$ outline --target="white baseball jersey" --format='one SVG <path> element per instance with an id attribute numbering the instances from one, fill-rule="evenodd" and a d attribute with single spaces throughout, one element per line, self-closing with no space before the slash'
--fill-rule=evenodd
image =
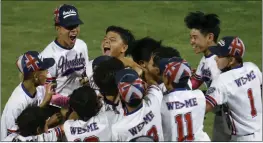
<path id="1" fill-rule="evenodd" d="M 44 133 L 39 135 L 33 136 L 29 136 L 25 137 L 20 135 L 17 133 L 13 133 L 7 136 L 3 141 L 16 142 L 46 142 L 46 141 L 50 142 L 54 141 L 58 141 L 58 139 L 62 138 L 62 134 L 63 136 L 61 129 L 58 127 L 54 127 L 56 128 L 49 129 L 48 133 Z"/>
<path id="2" fill-rule="evenodd" d="M 209 89 L 208 89 L 206 98 L 208 103 L 213 106 L 220 105 L 226 103 L 229 108 L 229 123 L 232 130 L 232 135 L 237 135 L 241 136 L 253 133 L 257 131 L 262 129 L 262 105 L 261 90 L 262 78 L 262 74 L 258 67 L 254 64 L 250 62 L 246 62 L 241 66 L 221 74 L 212 83 Z"/>
<path id="3" fill-rule="evenodd" d="M 163 141 L 163 133 L 161 121 L 161 114 L 160 112 L 163 95 L 162 92 L 157 86 L 153 85 L 151 86 L 150 86 L 148 90 L 148 94 L 146 95 L 142 101 L 143 102 L 140 108 L 130 113 L 125 112 L 124 116 L 120 119 L 117 123 L 113 124 L 112 129 L 113 137 L 113 141 L 129 141 L 134 138 L 139 136 L 146 135 L 153 136 L 153 138 L 157 141 Z"/>
<path id="4" fill-rule="evenodd" d="M 211 141 L 207 134 L 203 130 L 203 126 L 205 114 L 206 104 L 206 100 L 204 95 L 202 91 L 200 90 L 175 89 L 163 97 L 162 105 L 161 110 L 162 120 L 162 124 L 164 137 L 164 141 Z"/>
<path id="5" fill-rule="evenodd" d="M 64 124 L 64 130 L 67 141 L 71 141 L 78 142 L 76 141 L 89 142 L 107 141 L 111 141 L 112 140 L 111 127 L 112 123 L 116 122 L 118 120 L 118 116 L 116 115 L 117 116 L 107 115 L 110 114 L 115 114 L 115 113 L 111 111 L 107 111 L 107 112 L 100 113 L 96 116 L 93 117 L 86 122 L 81 120 L 67 120 Z M 114 117 L 115 118 L 108 118 L 110 117 Z"/>
<path id="6" fill-rule="evenodd" d="M 212 55 L 212 54 L 208 56 L 203 56 L 196 70 L 196 73 L 194 75 L 195 78 L 201 81 L 205 81 L 204 82 L 207 88 L 209 87 L 213 79 L 218 76 L 221 72 L 218 68 L 215 60 L 216 55 Z"/>
<path id="7" fill-rule="evenodd" d="M 57 84 L 56 92 L 64 96 L 66 96 L 70 95 L 73 91 L 81 86 L 79 81 L 82 75 L 85 71 L 85 67 L 88 62 L 88 51 L 87 46 L 85 42 L 79 39 L 77 39 L 75 44 L 73 48 L 71 49 L 67 49 L 60 45 L 56 40 L 52 42 L 42 51 L 41 55 L 45 58 L 54 58 L 55 62 L 54 66 L 48 69 L 49 73 L 51 74 L 53 78 L 56 78 Z"/>
<path id="8" fill-rule="evenodd" d="M 22 83 L 20 83 L 15 89 L 12 94 L 9 98 L 6 104 L 2 114 L 1 121 L 1 139 L 3 139 L 9 134 L 15 130 L 11 129 L 16 125 L 15 122 L 15 121 L 17 118 L 28 105 L 40 105 L 45 95 L 45 90 L 44 86 L 39 86 L 35 89 L 37 90 L 35 97 L 31 97 L 33 96 L 27 91 Z"/>

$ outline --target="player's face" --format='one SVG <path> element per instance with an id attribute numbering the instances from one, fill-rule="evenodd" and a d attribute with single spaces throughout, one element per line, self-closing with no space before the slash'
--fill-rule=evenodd
<path id="1" fill-rule="evenodd" d="M 204 36 L 201 32 L 200 34 L 200 30 L 194 29 L 192 29 L 190 33 L 190 44 L 191 44 L 193 49 L 196 54 L 203 53 L 206 49 L 207 51 L 209 40 L 209 36 Z"/>
<path id="2" fill-rule="evenodd" d="M 46 81 L 48 72 L 47 70 L 43 70 L 39 71 L 35 74 L 37 74 L 38 84 L 40 85 L 44 85 Z"/>
<path id="3" fill-rule="evenodd" d="M 114 57 L 118 57 L 125 53 L 125 51 L 126 51 L 128 47 L 124 42 L 119 34 L 115 32 L 109 31 L 106 35 L 102 41 L 101 46 L 103 56 L 104 55 L 112 56 Z"/>
<path id="4" fill-rule="evenodd" d="M 156 80 L 154 81 L 159 81 L 161 77 L 160 75 L 159 77 L 160 70 L 159 72 L 159 68 L 154 65 L 153 58 L 154 58 L 153 55 L 148 63 L 146 63 L 146 69 L 150 72 L 148 73 L 152 75 L 151 76 Z"/>
<path id="5" fill-rule="evenodd" d="M 79 25 L 76 25 L 68 27 L 57 26 L 56 28 L 58 32 L 58 40 L 62 46 L 68 47 L 72 48 L 75 45 L 76 39 L 80 32 L 80 28 Z"/>
<path id="6" fill-rule="evenodd" d="M 227 67 L 228 65 L 229 67 L 229 63 L 230 61 L 228 57 L 224 57 L 216 56 L 215 58 L 218 68 L 221 70 Z"/>

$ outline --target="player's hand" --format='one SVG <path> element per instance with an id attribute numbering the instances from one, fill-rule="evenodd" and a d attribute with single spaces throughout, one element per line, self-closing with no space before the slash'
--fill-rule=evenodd
<path id="1" fill-rule="evenodd" d="M 50 84 L 46 84 L 45 87 L 45 96 L 41 104 L 40 103 L 40 107 L 44 107 L 44 106 L 48 105 L 52 97 L 52 95 L 56 94 L 55 93 L 53 89 L 54 84 L 52 83 L 48 83 Z"/>
<path id="2" fill-rule="evenodd" d="M 89 82 L 88 77 L 84 77 L 79 80 L 79 81 L 82 86 L 89 85 Z"/>
<path id="3" fill-rule="evenodd" d="M 125 67 L 130 67 L 135 70 L 142 69 L 142 67 L 131 59 L 132 58 L 126 57 L 121 57 L 123 58 L 119 58 L 123 63 Z"/>
<path id="4" fill-rule="evenodd" d="M 63 117 L 61 113 L 57 113 L 53 115 L 47 120 L 47 124 L 48 128 L 51 128 L 56 126 L 62 121 Z"/>
<path id="5" fill-rule="evenodd" d="M 193 76 L 196 72 L 196 69 L 191 69 L 191 73 Z"/>

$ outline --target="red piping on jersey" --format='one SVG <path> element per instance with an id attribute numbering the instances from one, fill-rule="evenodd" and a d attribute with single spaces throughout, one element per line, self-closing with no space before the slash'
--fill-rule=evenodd
<path id="1" fill-rule="evenodd" d="M 217 104 L 216 100 L 211 96 L 207 95 L 205 97 L 207 102 L 213 107 L 215 107 Z"/>
<path id="2" fill-rule="evenodd" d="M 236 129 L 234 121 L 232 115 L 232 114 L 230 110 L 229 115 L 231 117 L 232 131 L 232 135 L 236 135 L 237 130 Z"/>
<path id="3" fill-rule="evenodd" d="M 202 82 L 201 78 L 197 78 L 195 75 L 195 73 L 190 79 L 192 84 L 192 88 L 193 90 L 198 88 L 202 85 L 203 81 Z"/>
<path id="4" fill-rule="evenodd" d="M 58 127 L 54 128 L 54 129 L 56 133 L 56 136 L 59 137 L 63 136 L 62 135 L 62 131 L 60 127 Z"/>

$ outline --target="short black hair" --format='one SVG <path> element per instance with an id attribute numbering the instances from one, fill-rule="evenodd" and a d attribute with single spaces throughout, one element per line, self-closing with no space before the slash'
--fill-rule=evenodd
<path id="1" fill-rule="evenodd" d="M 117 96 L 118 94 L 118 90 L 117 86 L 115 82 L 115 76 L 116 72 L 125 68 L 124 64 L 118 59 L 114 57 L 112 57 L 111 59 L 101 62 L 95 69 L 93 73 L 93 78 L 95 83 L 99 88 L 100 93 L 104 96 Z"/>
<path id="2" fill-rule="evenodd" d="M 130 30 L 124 28 L 119 26 L 109 26 L 106 30 L 106 34 L 111 31 L 111 32 L 115 32 L 118 33 L 124 42 L 124 43 L 128 45 L 128 48 L 126 52 L 125 51 L 125 56 L 129 54 L 130 52 L 130 47 L 132 47 L 135 40 L 135 38 L 133 34 L 132 34 Z"/>
<path id="3" fill-rule="evenodd" d="M 170 47 L 166 46 L 167 47 L 164 47 L 160 49 L 160 48 L 153 51 L 152 54 L 153 58 L 154 66 L 158 66 L 159 65 L 159 61 L 163 58 L 170 58 L 177 57 L 181 57 L 180 52 L 175 48 Z"/>
<path id="4" fill-rule="evenodd" d="M 135 41 L 133 48 L 131 50 L 131 55 L 133 59 L 136 63 L 139 63 L 139 61 L 144 61 L 148 62 L 150 61 L 152 52 L 156 49 L 158 49 L 162 47 L 161 42 L 162 44 L 162 40 L 158 41 L 152 38 L 148 37 L 145 37 L 141 39 Z"/>
<path id="5" fill-rule="evenodd" d="M 16 124 L 18 125 L 19 129 L 19 134 L 25 137 L 30 136 L 37 135 L 37 128 L 40 127 L 44 132 L 44 127 L 46 123 L 46 121 L 48 117 L 45 113 L 43 109 L 38 106 L 28 105 L 30 106 L 26 107 L 18 117 L 16 120 Z"/>
<path id="6" fill-rule="evenodd" d="M 100 101 L 97 97 L 96 92 L 91 87 L 87 86 L 83 86 L 79 88 L 74 90 L 72 94 L 70 96 L 69 104 L 71 109 L 77 113 L 81 120 L 86 121 L 90 119 L 92 117 L 98 114 L 100 110 L 101 106 Z"/>
<path id="7" fill-rule="evenodd" d="M 196 29 L 200 30 L 201 33 L 206 36 L 209 33 L 213 33 L 214 35 L 214 42 L 216 42 L 220 33 L 220 21 L 218 17 L 218 15 L 214 14 L 205 14 L 202 12 L 199 11 L 195 12 L 191 12 L 186 16 L 184 20 L 186 25 L 189 29 Z"/>

